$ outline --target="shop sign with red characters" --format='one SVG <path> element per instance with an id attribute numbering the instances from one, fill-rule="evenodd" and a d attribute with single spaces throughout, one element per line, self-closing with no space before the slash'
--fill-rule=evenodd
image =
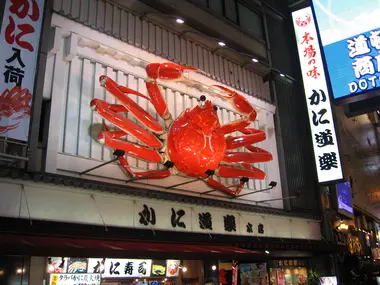
<path id="1" fill-rule="evenodd" d="M 292 13 L 302 74 L 311 130 L 315 159 L 319 182 L 322 183 L 340 180 L 343 178 L 339 150 L 338 146 L 330 101 L 329 91 L 327 85 L 317 32 L 311 8 L 308 7 Z"/>
<path id="2" fill-rule="evenodd" d="M 0 64 L 1 71 L 0 88 L 0 136 L 4 136 L 10 138 L 23 141 L 27 141 L 28 137 L 31 107 L 36 69 L 36 65 L 43 14 L 44 0 L 6 0 L 1 31 Z"/>

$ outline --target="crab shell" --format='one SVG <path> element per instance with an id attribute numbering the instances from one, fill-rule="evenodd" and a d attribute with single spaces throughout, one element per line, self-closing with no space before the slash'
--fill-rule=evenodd
<path id="1" fill-rule="evenodd" d="M 192 109 L 185 110 L 173 123 L 168 133 L 167 152 L 170 159 L 178 170 L 189 176 L 196 177 L 206 177 L 205 172 L 209 169 L 216 169 L 224 157 L 226 149 L 226 142 L 224 136 L 215 132 L 220 126 L 219 120 L 211 101 L 206 101 L 203 107 L 197 106 Z"/>

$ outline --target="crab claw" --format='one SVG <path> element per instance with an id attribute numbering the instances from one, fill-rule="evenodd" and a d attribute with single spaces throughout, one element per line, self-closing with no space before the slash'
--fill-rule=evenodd
<path id="1" fill-rule="evenodd" d="M 194 67 L 190 66 L 184 66 L 170 62 L 165 62 L 167 63 L 155 63 L 149 64 L 146 68 L 146 70 L 148 77 L 153 79 L 154 80 L 160 79 L 163 80 L 183 80 L 184 78 L 183 73 L 186 71 L 198 71 L 198 69 Z"/>
<path id="2" fill-rule="evenodd" d="M 253 106 L 252 106 L 244 96 L 228 88 L 218 85 L 213 85 L 213 86 L 218 88 L 228 94 L 227 96 L 225 95 L 219 94 L 220 97 L 227 99 L 232 103 L 234 108 L 240 113 L 246 116 L 247 116 L 250 121 L 254 121 L 257 117 L 257 113 Z"/>

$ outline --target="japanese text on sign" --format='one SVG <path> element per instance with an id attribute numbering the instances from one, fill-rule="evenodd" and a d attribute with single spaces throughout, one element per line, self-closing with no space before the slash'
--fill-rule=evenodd
<path id="1" fill-rule="evenodd" d="M 159 221 L 164 217 L 159 213 L 159 209 L 152 205 L 142 204 L 138 208 L 138 222 L 141 227 L 155 227 Z M 170 208 L 170 212 L 168 212 L 166 218 L 170 223 L 170 227 L 174 229 L 179 228 L 186 229 L 189 225 L 185 220 L 189 215 L 189 213 L 183 209 L 179 208 Z M 231 214 L 227 214 L 222 216 L 217 216 L 216 219 L 221 219 L 216 221 L 219 225 L 222 221 L 224 233 L 234 233 L 238 231 L 239 222 L 236 215 Z M 195 226 L 200 229 L 198 230 L 210 232 L 214 230 L 213 225 L 213 214 L 206 211 L 204 212 L 200 212 L 195 216 L 197 220 Z M 245 233 L 255 235 L 264 235 L 265 231 L 264 228 L 264 224 L 257 222 L 255 224 L 253 220 L 251 221 L 246 221 L 245 228 Z M 328 138 L 321 138 L 320 141 L 327 145 L 331 143 Z M 159 219 L 156 217 L 162 217 Z M 329 133 L 326 134 L 328 137 Z"/>
<path id="2" fill-rule="evenodd" d="M 352 61 L 352 66 L 354 74 L 357 80 L 348 83 L 350 93 L 355 93 L 359 91 L 363 91 L 374 88 L 380 86 L 377 82 L 380 80 L 376 73 L 380 71 L 380 30 L 376 30 L 374 31 L 370 31 L 370 35 L 362 34 L 358 36 L 353 37 L 347 40 L 348 54 Z M 374 50 L 377 55 L 373 55 L 372 50 Z"/>
<path id="3" fill-rule="evenodd" d="M 100 274 L 51 274 L 50 277 L 50 285 L 100 285 L 100 283 L 101 279 Z"/>
<path id="4" fill-rule="evenodd" d="M 7 0 L 5 4 L 1 33 L 2 37 L 2 44 L 0 50 L 0 65 L 2 68 L 0 84 L 0 135 L 19 140 L 27 141 L 29 128 L 29 120 L 31 112 L 32 93 L 34 86 L 34 81 L 39 40 L 43 12 L 44 0 Z"/>
<path id="5" fill-rule="evenodd" d="M 320 183 L 338 180 L 343 178 L 338 147 L 327 85 L 322 60 L 315 24 L 312 13 L 311 8 L 310 7 L 293 12 L 293 21 L 297 39 L 297 43 L 303 79 L 313 143 L 316 167 L 318 175 L 318 179 Z M 300 19 L 309 19 L 306 21 L 300 21 Z"/>
<path id="6" fill-rule="evenodd" d="M 125 277 L 149 277 L 151 274 L 151 268 L 152 260 L 146 260 L 124 259 L 106 259 L 104 268 L 105 266 L 104 274 L 101 275 L 104 277 L 114 278 Z"/>

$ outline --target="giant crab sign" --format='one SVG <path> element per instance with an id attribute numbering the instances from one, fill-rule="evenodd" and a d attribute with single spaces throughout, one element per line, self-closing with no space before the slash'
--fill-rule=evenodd
<path id="1" fill-rule="evenodd" d="M 188 108 L 177 118 L 173 119 L 160 91 L 157 80 L 179 80 L 184 79 L 184 72 L 198 69 L 171 63 L 151 63 L 146 68 L 147 76 L 146 85 L 149 97 L 129 88 L 119 85 L 107 76 L 100 76 L 100 84 L 116 98 L 121 105 L 112 104 L 98 99 L 93 99 L 90 104 L 92 109 L 118 129 L 111 129 L 105 124 L 105 130 L 100 133 L 98 137 L 99 142 L 115 150 L 122 150 L 127 155 L 149 162 L 163 164 L 167 168 L 161 171 L 152 170 L 140 172 L 133 172 L 125 157 L 119 155 L 118 160 L 127 174 L 133 178 L 161 179 L 180 172 L 190 177 L 199 178 L 213 188 L 232 196 L 237 196 L 249 179 L 264 179 L 266 173 L 250 164 L 271 161 L 273 156 L 268 152 L 251 144 L 265 140 L 266 136 L 265 132 L 248 127 L 256 118 L 257 112 L 249 102 L 241 95 L 224 87 L 216 85 L 227 95 L 218 94 L 217 96 L 230 102 L 244 118 L 224 125 L 220 124 L 217 114 L 217 108 L 203 94 L 200 98 L 200 104 L 192 109 Z M 139 96 L 149 101 L 154 107 L 159 116 L 165 121 L 163 127 L 152 116 L 133 101 L 127 94 Z M 214 179 L 214 175 L 227 178 L 240 178 L 240 183 L 233 188 L 224 185 Z M 121 113 L 130 112 L 142 125 L 134 123 Z M 131 135 L 142 143 L 141 144 L 131 143 L 121 138 Z M 241 152 L 229 151 L 244 147 L 250 152 Z M 228 135 L 237 131 L 244 135 L 235 137 Z"/>

